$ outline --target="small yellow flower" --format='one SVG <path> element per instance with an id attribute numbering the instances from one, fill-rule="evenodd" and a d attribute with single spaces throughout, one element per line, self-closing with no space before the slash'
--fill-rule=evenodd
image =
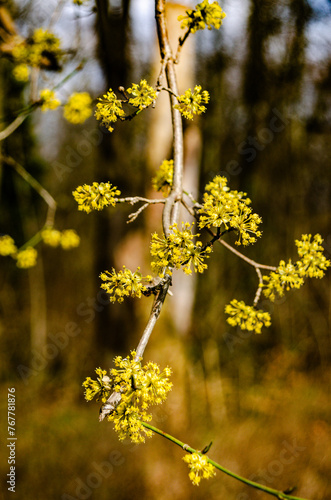
<path id="1" fill-rule="evenodd" d="M 195 33 L 196 31 L 205 29 L 206 26 L 210 30 L 214 27 L 218 30 L 222 24 L 222 20 L 227 16 L 219 5 L 215 0 L 212 4 L 209 4 L 209 0 L 204 0 L 204 1 L 196 5 L 195 9 L 186 11 L 186 15 L 182 15 L 178 17 L 178 21 L 182 21 L 181 26 L 182 29 L 188 29 L 191 33 Z"/>
<path id="2" fill-rule="evenodd" d="M 204 259 L 209 257 L 209 253 L 212 251 L 211 247 L 203 247 L 201 242 L 194 243 L 194 238 L 199 236 L 199 234 L 193 235 L 192 230 L 193 224 L 187 223 L 182 223 L 182 230 L 178 229 L 177 224 L 170 226 L 171 232 L 168 237 L 159 237 L 157 233 L 153 233 L 150 249 L 151 255 L 153 258 L 151 265 L 152 269 L 162 278 L 166 267 L 169 274 L 172 268 L 181 269 L 187 274 L 192 274 L 191 267 L 192 265 L 195 272 L 203 273 L 207 266 L 204 262 Z"/>
<path id="3" fill-rule="evenodd" d="M 193 120 L 193 115 L 199 115 L 206 111 L 206 107 L 202 104 L 208 103 L 209 99 L 209 94 L 207 90 L 202 91 L 200 86 L 195 86 L 193 93 L 191 89 L 186 90 L 185 93 L 177 98 L 179 104 L 175 105 L 174 108 L 178 109 L 183 116 L 187 119 Z"/>
<path id="4" fill-rule="evenodd" d="M 80 243 L 80 238 L 76 232 L 77 231 L 70 229 L 68 229 L 61 232 L 60 243 L 63 249 L 66 250 L 70 250 L 70 249 L 78 247 Z"/>
<path id="5" fill-rule="evenodd" d="M 60 40 L 52 33 L 39 27 L 34 32 L 32 36 L 27 40 L 20 41 L 14 48 L 12 52 L 15 61 L 20 64 L 26 64 L 30 66 L 44 66 L 49 67 L 51 59 L 55 61 L 55 66 L 58 66 L 58 61 L 61 55 L 60 46 Z"/>
<path id="6" fill-rule="evenodd" d="M 143 277 L 139 271 L 139 267 L 133 274 L 131 270 L 123 266 L 123 270 L 120 270 L 117 274 L 114 268 L 111 272 L 107 271 L 101 273 L 100 277 L 104 283 L 101 284 L 101 288 L 105 290 L 109 294 L 111 302 L 123 302 L 124 298 L 129 296 L 134 297 L 141 298 L 142 294 L 146 289 L 142 282 L 143 279 L 149 282 L 149 277 Z"/>
<path id="7" fill-rule="evenodd" d="M 191 453 L 193 454 L 188 454 L 183 457 L 183 459 L 188 465 L 190 470 L 189 477 L 193 484 L 199 486 L 201 479 L 208 479 L 215 475 L 216 471 L 214 466 L 208 462 L 208 458 L 206 455 L 198 453 Z"/>
<path id="8" fill-rule="evenodd" d="M 42 240 L 43 240 L 45 244 L 51 246 L 51 247 L 55 247 L 59 246 L 61 239 L 61 232 L 53 228 L 48 228 L 44 229 L 41 233 Z"/>
<path id="9" fill-rule="evenodd" d="M 37 251 L 32 247 L 27 247 L 27 248 L 23 250 L 18 252 L 15 257 L 17 260 L 17 264 L 16 262 L 17 267 L 24 269 L 33 267 L 36 265 L 37 257 Z"/>
<path id="10" fill-rule="evenodd" d="M 330 267 L 331 263 L 323 254 L 324 249 L 322 245 L 323 240 L 320 234 L 316 234 L 312 239 L 312 234 L 303 234 L 300 241 L 296 239 L 295 243 L 298 248 L 298 252 L 300 259 L 297 263 L 300 275 L 304 277 L 310 277 L 321 278 L 325 275 L 325 271 Z"/>
<path id="11" fill-rule="evenodd" d="M 157 94 L 154 88 L 148 85 L 146 80 L 141 80 L 139 84 L 132 83 L 132 88 L 128 88 L 127 91 L 131 95 L 135 96 L 129 99 L 129 103 L 133 106 L 138 108 L 141 110 L 151 105 L 156 98 Z"/>
<path id="12" fill-rule="evenodd" d="M 225 309 L 225 313 L 230 316 L 226 321 L 232 326 L 239 326 L 243 330 L 254 331 L 255 333 L 260 334 L 263 326 L 268 327 L 271 325 L 271 321 L 270 314 L 262 310 L 258 310 L 251 306 L 246 305 L 244 301 L 240 301 L 233 299 L 230 304 L 226 305 Z"/>
<path id="13" fill-rule="evenodd" d="M 0 255 L 3 256 L 7 256 L 15 254 L 17 250 L 17 248 L 14 242 L 13 238 L 12 238 L 8 235 L 2 235 L 4 236 L 0 236 Z"/>
<path id="14" fill-rule="evenodd" d="M 95 115 L 96 119 L 100 121 L 102 125 L 104 125 L 111 133 L 113 130 L 113 126 L 112 128 L 111 123 L 116 122 L 118 118 L 121 118 L 125 116 L 125 114 L 122 108 L 122 101 L 118 100 L 115 93 L 110 88 L 106 94 L 101 98 L 99 98 L 100 103 L 97 103 L 96 108 Z"/>
<path id="15" fill-rule="evenodd" d="M 22 82 L 27 82 L 29 79 L 30 71 L 29 67 L 25 64 L 18 64 L 13 70 L 13 75 L 16 80 Z"/>
<path id="16" fill-rule="evenodd" d="M 174 164 L 173 160 L 164 160 L 156 173 L 155 177 L 153 177 L 152 182 L 153 188 L 157 191 L 162 191 L 165 196 L 169 194 L 173 181 Z"/>
<path id="17" fill-rule="evenodd" d="M 227 185 L 227 178 L 220 176 L 216 176 L 213 180 L 206 185 L 203 197 L 203 206 L 200 210 L 199 227 L 213 227 L 220 228 L 224 225 L 224 230 L 228 231 L 234 229 L 239 235 L 236 245 L 248 245 L 255 242 L 262 234 L 258 227 L 262 220 L 258 214 L 252 212 L 252 210 L 249 206 L 251 202 L 246 193 L 230 189 Z"/>
<path id="18" fill-rule="evenodd" d="M 55 97 L 55 92 L 49 89 L 44 89 L 40 91 L 41 109 L 44 112 L 48 110 L 53 110 L 57 108 L 61 104 L 59 100 Z"/>
<path id="19" fill-rule="evenodd" d="M 64 118 L 69 122 L 73 124 L 81 124 L 85 122 L 92 114 L 92 100 L 88 92 L 83 92 L 81 93 L 73 93 L 69 98 L 67 102 L 64 107 Z"/>
<path id="20" fill-rule="evenodd" d="M 78 204 L 78 210 L 83 211 L 89 213 L 94 210 L 101 210 L 105 207 L 110 206 L 116 206 L 116 197 L 120 195 L 121 193 L 116 186 L 112 186 L 112 184 L 108 182 L 106 183 L 100 183 L 95 182 L 91 185 L 85 184 L 77 187 L 75 191 L 72 193 L 74 198 Z"/>

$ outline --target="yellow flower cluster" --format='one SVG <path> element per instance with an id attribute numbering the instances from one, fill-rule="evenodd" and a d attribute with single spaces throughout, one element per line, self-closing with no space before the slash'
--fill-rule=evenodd
<path id="1" fill-rule="evenodd" d="M 52 33 L 39 27 L 34 32 L 31 38 L 26 41 L 24 40 L 15 46 L 12 52 L 15 61 L 20 64 L 26 64 L 30 66 L 44 66 L 47 60 L 47 67 L 53 58 L 56 62 L 61 54 L 60 47 L 60 40 Z"/>
<path id="2" fill-rule="evenodd" d="M 118 99 L 112 89 L 109 89 L 107 93 L 101 98 L 99 98 L 99 101 L 96 106 L 95 116 L 101 123 L 103 125 L 111 132 L 114 130 L 110 123 L 116 122 L 118 118 L 122 118 L 126 115 L 122 107 L 122 101 Z"/>
<path id="3" fill-rule="evenodd" d="M 212 250 L 211 246 L 203 247 L 201 241 L 193 242 L 194 238 L 199 236 L 199 234 L 194 235 L 192 232 L 193 223 L 182 223 L 182 230 L 178 229 L 177 224 L 173 224 L 170 228 L 172 231 L 168 237 L 159 237 L 157 233 L 153 233 L 150 251 L 153 258 L 151 265 L 152 269 L 161 277 L 164 277 L 165 268 L 167 273 L 171 274 L 171 269 L 174 268 L 178 269 L 182 268 L 186 274 L 192 274 L 191 264 L 196 272 L 202 273 L 207 267 L 204 260 Z"/>
<path id="4" fill-rule="evenodd" d="M 112 186 L 110 182 L 102 183 L 93 182 L 93 184 L 89 185 L 85 184 L 77 187 L 75 191 L 72 192 L 74 198 L 78 204 L 78 210 L 83 211 L 89 213 L 94 210 L 101 210 L 105 207 L 110 206 L 115 206 L 116 202 L 116 197 L 120 195 L 121 193 L 116 186 Z"/>
<path id="5" fill-rule="evenodd" d="M 29 67 L 25 64 L 19 64 L 15 66 L 13 70 L 13 75 L 16 80 L 20 82 L 27 82 L 29 79 L 30 71 Z"/>
<path id="6" fill-rule="evenodd" d="M 128 103 L 140 110 L 144 109 L 151 105 L 156 98 L 157 94 L 154 88 L 148 85 L 146 80 L 141 80 L 139 84 L 133 83 L 131 87 L 126 90 L 128 94 L 130 94 L 134 97 L 127 98 L 123 100 L 119 99 L 111 88 L 108 91 L 99 101 L 96 106 L 95 117 L 111 132 L 114 130 L 111 124 L 116 122 L 118 119 L 125 120 L 125 113 L 122 107 L 123 102 Z"/>
<path id="7" fill-rule="evenodd" d="M 152 415 L 146 411 L 152 404 L 160 404 L 166 400 L 168 393 L 172 387 L 172 383 L 168 381 L 171 374 L 171 369 L 167 367 L 161 372 L 159 367 L 156 363 L 150 362 L 143 366 L 140 361 L 135 360 L 136 353 L 132 350 L 131 357 L 125 358 L 118 356 L 113 360 L 116 367 L 110 370 L 110 377 L 106 376 L 106 371 L 99 369 L 96 370 L 98 377 L 97 382 L 88 377 L 83 384 L 85 388 L 85 398 L 90 402 L 96 395 L 98 400 L 106 401 L 112 392 L 116 392 L 121 394 L 121 399 L 113 412 L 108 415 L 108 420 L 114 422 L 114 429 L 118 433 L 120 441 L 129 438 L 136 443 L 144 442 L 146 436 L 151 438 L 152 432 L 142 426 L 142 421 L 151 421 Z"/>
<path id="8" fill-rule="evenodd" d="M 202 91 L 200 86 L 195 86 L 193 93 L 191 89 L 186 90 L 184 94 L 177 97 L 178 104 L 173 107 L 178 109 L 183 116 L 187 119 L 192 120 L 194 115 L 199 115 L 206 111 L 206 107 L 202 104 L 208 103 L 209 99 L 209 94 L 207 90 Z"/>
<path id="9" fill-rule="evenodd" d="M 201 215 L 199 221 L 199 228 L 208 227 L 212 227 L 221 228 L 222 226 L 228 231 L 232 229 L 238 232 L 239 235 L 236 244 L 248 245 L 255 242 L 257 238 L 261 236 L 262 232 L 258 230 L 258 226 L 262 221 L 261 217 L 257 214 L 252 212 L 252 210 L 249 206 L 251 201 L 244 192 L 239 192 L 235 190 L 231 190 L 227 185 L 227 178 L 220 176 L 216 176 L 211 182 L 206 185 L 205 192 L 203 196 L 203 206 L 199 211 Z"/>
<path id="10" fill-rule="evenodd" d="M 107 375 L 107 371 L 100 368 L 97 368 L 95 371 L 97 375 L 97 380 L 94 380 L 89 377 L 87 377 L 83 384 L 85 388 L 85 399 L 90 402 L 96 395 L 96 401 L 101 401 L 104 403 L 106 402 L 111 392 L 112 387 L 110 383 L 110 379 Z"/>
<path id="11" fill-rule="evenodd" d="M 143 277 L 138 268 L 134 273 L 129 269 L 127 269 L 124 265 L 122 270 L 117 273 L 113 268 L 111 272 L 107 271 L 101 273 L 100 278 L 105 282 L 101 284 L 101 288 L 105 290 L 110 296 L 110 302 L 123 302 L 124 298 L 129 296 L 134 297 L 141 298 L 142 294 L 146 291 L 146 287 L 143 285 L 142 280 L 149 282 L 153 281 L 151 276 Z"/>
<path id="12" fill-rule="evenodd" d="M 205 29 L 206 26 L 210 30 L 214 27 L 218 30 L 222 24 L 222 20 L 227 16 L 222 10 L 222 9 L 215 0 L 211 5 L 208 0 L 204 0 L 204 1 L 196 5 L 195 9 L 186 11 L 186 15 L 182 15 L 178 17 L 178 21 L 182 21 L 181 26 L 182 29 L 188 29 L 191 33 L 195 33 L 196 31 Z"/>
<path id="13" fill-rule="evenodd" d="M 37 257 L 38 255 L 36 250 L 32 247 L 27 247 L 27 248 L 21 251 L 17 252 L 17 254 L 13 257 L 17 259 L 17 264 L 16 262 L 17 267 L 24 269 L 30 268 L 35 266 L 37 261 Z"/>
<path id="14" fill-rule="evenodd" d="M 139 84 L 132 83 L 132 88 L 128 88 L 127 91 L 131 95 L 135 96 L 129 99 L 129 104 L 140 109 L 141 110 L 151 105 L 156 98 L 157 94 L 154 88 L 148 85 L 146 80 L 142 79 Z"/>
<path id="15" fill-rule="evenodd" d="M 322 245 L 323 240 L 320 234 L 316 234 L 311 241 L 312 235 L 303 234 L 301 240 L 302 241 L 296 240 L 295 243 L 298 248 L 298 252 L 300 259 L 297 263 L 300 275 L 302 276 L 309 277 L 322 278 L 324 275 L 327 269 L 331 264 L 323 254 L 324 249 Z"/>
<path id="16" fill-rule="evenodd" d="M 311 241 L 312 235 L 302 235 L 302 239 L 295 242 L 298 249 L 298 253 L 301 258 L 293 264 L 291 258 L 286 265 L 285 261 L 281 260 L 276 271 L 272 271 L 269 276 L 264 276 L 263 279 L 264 282 L 262 286 L 264 295 L 274 302 L 277 296 L 282 297 L 285 291 L 294 288 L 300 288 L 304 283 L 304 278 L 322 278 L 327 268 L 331 266 L 331 262 L 322 254 L 324 250 L 322 246 L 323 238 L 317 233 Z"/>
<path id="17" fill-rule="evenodd" d="M 81 93 L 73 93 L 69 98 L 67 102 L 64 107 L 64 118 L 69 122 L 73 124 L 81 124 L 85 122 L 92 114 L 92 100 L 88 92 L 83 92 Z"/>
<path id="18" fill-rule="evenodd" d="M 183 459 L 188 465 L 190 470 L 189 477 L 193 484 L 199 486 L 201 479 L 206 479 L 210 478 L 216 474 L 215 468 L 212 464 L 208 462 L 208 458 L 206 455 L 199 453 L 191 453 L 193 454 L 188 454 L 183 457 Z"/>
<path id="19" fill-rule="evenodd" d="M 45 244 L 55 248 L 61 245 L 64 250 L 69 250 L 78 247 L 80 243 L 80 238 L 75 230 L 70 229 L 62 231 L 62 232 L 53 228 L 49 227 L 44 229 L 41 233 L 41 237 Z"/>
<path id="20" fill-rule="evenodd" d="M 153 188 L 157 191 L 162 191 L 165 196 L 168 195 L 172 186 L 173 180 L 174 163 L 173 160 L 164 160 L 157 171 L 155 177 L 153 177 L 152 182 Z"/>
<path id="21" fill-rule="evenodd" d="M 29 246 L 19 252 L 13 239 L 8 235 L 4 235 L 0 237 L 0 256 L 10 256 L 17 261 L 16 262 L 17 267 L 24 269 L 30 268 L 36 265 L 38 253 L 33 247 Z"/>
<path id="22" fill-rule="evenodd" d="M 8 235 L 2 235 L 4 236 L 0 236 L 0 255 L 3 256 L 7 256 L 15 254 L 17 252 L 17 248 L 13 239 Z"/>
<path id="23" fill-rule="evenodd" d="M 243 330 L 253 331 L 258 334 L 260 334 L 263 326 L 268 327 L 271 325 L 271 318 L 269 313 L 262 310 L 258 310 L 251 306 L 246 305 L 243 301 L 238 301 L 234 298 L 225 308 L 225 313 L 230 316 L 226 321 L 232 326 L 239 326 Z"/>
<path id="24" fill-rule="evenodd" d="M 44 112 L 48 110 L 53 110 L 57 108 L 61 104 L 59 100 L 56 97 L 55 92 L 49 89 L 44 89 L 40 91 L 40 95 L 41 109 Z"/>

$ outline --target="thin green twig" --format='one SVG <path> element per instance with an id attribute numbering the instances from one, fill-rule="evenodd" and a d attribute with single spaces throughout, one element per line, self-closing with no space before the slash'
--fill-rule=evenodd
<path id="1" fill-rule="evenodd" d="M 255 482 L 245 478 L 227 469 L 211 459 L 207 458 L 209 463 L 222 472 L 247 485 L 253 488 L 257 489 L 277 498 L 281 500 L 308 500 L 301 497 L 297 497 L 289 495 L 283 492 Z M 186 444 L 169 434 L 145 422 L 141 422 L 144 427 L 165 438 L 169 440 L 180 447 L 184 450 L 190 453 L 201 453 L 201 451 L 195 449 Z"/>

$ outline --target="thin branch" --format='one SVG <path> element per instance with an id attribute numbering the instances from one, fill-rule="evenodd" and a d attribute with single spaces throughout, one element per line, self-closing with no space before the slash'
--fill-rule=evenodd
<path id="1" fill-rule="evenodd" d="M 21 165 L 17 162 L 11 157 L 1 155 L 1 160 L 6 164 L 14 169 L 34 190 L 41 196 L 48 206 L 48 209 L 46 219 L 45 226 L 52 226 L 54 222 L 55 213 L 57 208 L 57 204 L 55 200 L 47 190 Z"/>
<path id="2" fill-rule="evenodd" d="M 159 292 L 156 296 L 153 304 L 151 314 L 140 341 L 137 347 L 135 360 L 137 361 L 142 358 L 149 339 L 160 313 L 171 283 L 171 276 L 165 276 L 164 282 Z"/>
<path id="3" fill-rule="evenodd" d="M 278 269 L 274 266 L 271 266 L 257 263 L 257 262 L 249 258 L 234 248 L 229 244 L 223 240 L 220 239 L 219 242 L 221 244 L 240 258 L 255 268 L 261 269 L 272 270 L 270 271 L 275 271 Z"/>
<path id="4" fill-rule="evenodd" d="M 135 196 L 136 197 L 117 198 L 114 200 L 118 203 L 129 203 L 133 205 L 139 202 L 144 202 L 144 206 L 143 204 L 137 211 L 130 214 L 129 214 L 127 223 L 130 223 L 134 221 L 149 205 L 154 204 L 165 204 L 166 199 L 148 199 L 143 197 Z"/>
<path id="5" fill-rule="evenodd" d="M 274 489 L 264 485 L 255 482 L 245 478 L 227 469 L 216 462 L 212 460 L 207 457 L 207 461 L 220 471 L 245 484 L 253 488 L 264 492 L 281 500 L 306 500 L 299 497 L 295 497 L 287 494 L 282 491 Z M 169 440 L 180 447 L 184 450 L 190 453 L 201 453 L 201 451 L 195 449 L 184 443 L 176 438 L 153 426 L 145 422 L 140 422 L 144 427 L 161 436 Z"/>
<path id="6" fill-rule="evenodd" d="M 15 120 L 2 131 L 0 133 L 0 141 L 4 140 L 5 139 L 15 131 L 23 122 L 27 117 L 30 113 L 26 113 L 19 115 Z"/>
<path id="7" fill-rule="evenodd" d="M 256 307 L 259 301 L 261 296 L 262 290 L 263 279 L 262 274 L 259 267 L 255 267 L 259 280 L 259 285 L 256 292 L 253 304 L 254 307 Z"/>
<path id="8" fill-rule="evenodd" d="M 179 62 L 179 58 L 182 47 L 187 39 L 188 37 L 191 32 L 191 25 L 188 30 L 183 36 L 179 38 L 178 43 L 177 52 L 176 50 L 175 64 L 178 64 Z"/>
<path id="9" fill-rule="evenodd" d="M 179 210 L 179 202 L 182 196 L 183 160 L 183 138 L 182 119 L 179 110 L 174 108 L 177 103 L 177 98 L 171 94 L 170 99 L 173 130 L 173 136 L 174 166 L 173 183 L 171 191 L 166 201 L 163 213 L 163 229 L 166 236 L 169 235 L 171 225 L 177 222 Z M 165 0 L 155 0 L 155 14 L 160 51 L 162 59 L 167 61 L 165 71 L 169 89 L 178 97 L 178 89 L 174 62 L 171 47 L 169 41 L 166 23 L 165 12 Z"/>

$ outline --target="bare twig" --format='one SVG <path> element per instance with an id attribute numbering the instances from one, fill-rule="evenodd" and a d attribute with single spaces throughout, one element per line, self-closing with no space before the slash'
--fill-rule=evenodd
<path id="1" fill-rule="evenodd" d="M 219 242 L 221 244 L 240 258 L 255 268 L 261 269 L 272 270 L 270 271 L 275 271 L 278 269 L 274 266 L 271 266 L 257 263 L 257 262 L 249 258 L 234 248 L 229 244 L 223 240 L 220 239 Z"/>
<path id="2" fill-rule="evenodd" d="M 177 221 L 179 210 L 179 202 L 182 196 L 183 159 L 183 140 L 182 119 L 179 110 L 174 108 L 178 101 L 174 95 L 170 95 L 171 112 L 172 116 L 173 131 L 174 169 L 172 189 L 166 201 L 163 213 L 163 229 L 166 236 L 168 236 L 170 231 L 170 226 Z M 167 30 L 165 14 L 165 0 L 155 0 L 155 14 L 160 51 L 162 59 L 166 61 L 165 71 L 169 89 L 177 96 L 178 92 L 177 82 L 174 62 L 172 52 L 169 41 Z"/>
<path id="3" fill-rule="evenodd" d="M 178 46 L 177 48 L 175 60 L 174 59 L 175 64 L 178 64 L 179 62 L 179 58 L 182 47 L 187 39 L 189 35 L 191 32 L 191 25 L 188 30 L 183 36 L 184 37 L 180 37 L 178 41 Z"/>
<path id="4" fill-rule="evenodd" d="M 256 307 L 260 299 L 262 290 L 263 279 L 262 274 L 259 267 L 255 267 L 259 280 L 259 285 L 256 292 L 253 304 L 254 307 Z"/>
<path id="5" fill-rule="evenodd" d="M 23 122 L 27 117 L 29 113 L 24 113 L 16 117 L 16 119 L 3 130 L 0 133 L 0 141 L 1 141 L 5 139 L 15 131 Z"/>
<path id="6" fill-rule="evenodd" d="M 21 165 L 17 162 L 11 157 L 1 155 L 1 160 L 6 164 L 14 169 L 34 190 L 41 196 L 48 206 L 48 210 L 47 212 L 45 226 L 52 226 L 54 222 L 55 214 L 57 206 L 56 202 L 49 192 Z"/>

